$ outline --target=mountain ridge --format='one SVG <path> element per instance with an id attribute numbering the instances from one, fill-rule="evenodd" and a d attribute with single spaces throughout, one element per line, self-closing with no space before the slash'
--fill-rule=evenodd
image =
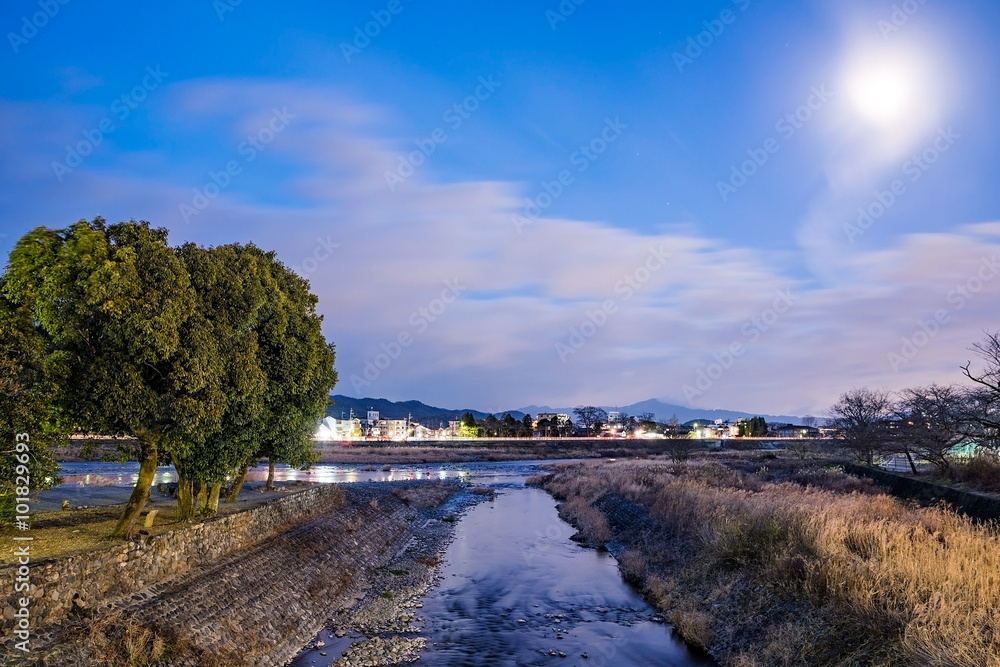
<path id="1" fill-rule="evenodd" d="M 356 417 L 365 418 L 368 410 L 377 410 L 384 419 L 404 419 L 408 417 L 427 426 L 440 426 L 457 419 L 466 412 L 471 412 L 477 420 L 485 418 L 490 413 L 472 409 L 449 409 L 428 405 L 416 400 L 398 401 L 372 397 L 356 398 L 338 394 L 330 397 L 335 403 L 327 408 L 326 415 L 338 418 L 347 417 L 352 409 Z M 617 410 L 635 416 L 645 412 L 653 413 L 657 421 L 666 421 L 675 415 L 681 423 L 697 419 L 711 420 L 720 419 L 734 421 L 739 418 L 763 417 L 770 423 L 786 423 L 801 424 L 802 417 L 789 415 L 773 415 L 721 409 L 708 409 L 692 408 L 663 402 L 658 399 L 649 399 L 628 405 L 618 406 L 600 406 L 607 411 Z M 530 405 L 518 409 L 493 413 L 498 418 L 508 412 L 515 418 L 520 420 L 526 414 L 536 415 L 541 412 L 562 413 L 572 415 L 573 408 Z"/>

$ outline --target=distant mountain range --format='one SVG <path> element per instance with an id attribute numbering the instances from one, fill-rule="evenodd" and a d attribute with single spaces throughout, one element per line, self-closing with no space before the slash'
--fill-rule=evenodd
<path id="1" fill-rule="evenodd" d="M 335 405 L 327 407 L 326 415 L 337 418 L 348 417 L 353 409 L 354 416 L 365 419 L 369 410 L 379 411 L 381 419 L 404 419 L 408 417 L 425 426 L 432 427 L 446 426 L 448 421 L 458 419 L 466 412 L 471 412 L 477 420 L 486 417 L 488 413 L 471 409 L 449 409 L 430 406 L 416 400 L 396 402 L 375 398 L 356 398 L 335 394 L 331 398 Z M 519 411 L 509 411 L 512 416 L 520 420 L 525 413 Z M 497 418 L 506 412 L 496 413 Z"/>
<path id="2" fill-rule="evenodd" d="M 416 400 L 396 402 L 377 398 L 356 398 L 335 394 L 331 399 L 335 404 L 327 408 L 326 414 L 335 418 L 348 417 L 353 409 L 355 417 L 366 418 L 368 410 L 377 410 L 382 418 L 393 419 L 404 419 L 408 417 L 426 426 L 436 427 L 457 419 L 466 412 L 470 412 L 478 419 L 485 418 L 488 413 L 471 409 L 449 409 L 430 406 Z M 693 420 L 712 420 L 719 419 L 733 421 L 739 418 L 764 417 L 767 422 L 801 424 L 801 417 L 788 415 L 770 415 L 718 409 L 697 409 L 662 402 L 656 399 L 649 400 L 622 406 L 600 406 L 609 411 L 616 410 L 636 416 L 646 412 L 652 413 L 657 421 L 667 421 L 675 415 L 681 423 Z M 514 410 L 492 413 L 499 417 L 508 412 L 517 419 L 521 419 L 524 414 L 561 413 L 572 415 L 573 408 L 530 405 Z"/>
<path id="3" fill-rule="evenodd" d="M 691 408 L 674 404 L 665 403 L 657 399 L 650 399 L 629 405 L 615 406 L 600 406 L 607 411 L 613 410 L 623 412 L 635 416 L 648 412 L 653 414 L 655 420 L 665 422 L 675 415 L 681 423 L 696 420 L 713 420 L 718 419 L 734 421 L 739 418 L 748 419 L 757 416 L 761 416 L 769 423 L 784 423 L 801 424 L 802 417 L 789 415 L 772 415 L 720 409 L 707 409 Z M 518 410 L 534 415 L 540 412 L 551 412 L 572 414 L 572 408 L 554 408 L 547 406 L 530 405 Z"/>

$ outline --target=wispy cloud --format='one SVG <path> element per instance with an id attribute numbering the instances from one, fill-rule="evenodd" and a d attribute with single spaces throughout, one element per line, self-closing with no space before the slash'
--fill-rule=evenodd
<path id="1" fill-rule="evenodd" d="M 1000 222 L 953 227 L 948 233 L 899 235 L 882 247 L 858 247 L 837 256 L 837 271 L 790 275 L 787 258 L 673 225 L 660 234 L 642 234 L 622 226 L 623 221 L 542 218 L 518 235 L 509 222 L 534 186 L 510 181 L 443 181 L 430 163 L 389 193 L 383 175 L 410 146 L 387 138 L 395 111 L 355 100 L 343 91 L 286 82 L 208 79 L 167 84 L 148 103 L 162 141 L 184 143 L 210 133 L 216 142 L 197 158 L 165 162 L 158 153 L 112 146 L 60 185 L 50 177 L 44 155 L 87 122 L 88 111 L 67 107 L 45 112 L 67 126 L 58 130 L 34 121 L 38 105 L 4 103 L 6 125 L 0 139 L 7 153 L 5 173 L 23 158 L 17 193 L 6 184 L 2 201 L 24 224 L 64 225 L 82 217 L 143 218 L 172 229 L 172 242 L 254 241 L 295 266 L 324 248 L 324 259 L 309 265 L 308 278 L 319 295 L 327 335 L 336 342 L 343 390 L 401 331 L 413 334 L 408 349 L 378 374 L 376 394 L 456 405 L 623 403 L 653 396 L 684 402 L 682 387 L 734 340 L 744 340 L 746 326 L 769 308 L 780 290 L 791 290 L 797 300 L 695 402 L 757 411 L 818 413 L 846 388 L 858 384 L 898 386 L 955 379 L 968 347 L 994 319 L 1000 280 L 987 282 L 957 311 L 948 294 L 1000 250 Z M 277 107 L 296 115 L 279 137 L 187 226 L 177 209 L 247 134 L 259 130 Z M 908 363 L 894 370 L 886 357 L 930 315 L 949 306 L 952 320 Z M 589 312 L 614 299 L 618 309 L 565 364 L 554 350 Z M 623 284 L 654 248 L 668 248 L 670 259 L 626 299 Z M 462 295 L 423 326 L 414 325 L 414 315 L 437 299 L 448 280 L 464 284 Z M 816 241 L 803 254 L 817 257 L 838 247 Z"/>

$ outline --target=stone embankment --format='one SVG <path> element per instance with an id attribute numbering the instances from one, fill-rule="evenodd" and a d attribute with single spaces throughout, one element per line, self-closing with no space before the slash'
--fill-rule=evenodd
<path id="1" fill-rule="evenodd" d="M 155 655 L 170 665 L 284 665 L 331 620 L 348 613 L 352 628 L 364 626 L 357 614 L 372 613 L 377 599 L 387 602 L 376 614 L 380 628 L 390 626 L 409 631 L 416 599 L 428 585 L 426 576 L 437 562 L 433 557 L 452 525 L 439 520 L 440 510 L 411 507 L 393 493 L 395 482 L 338 487 L 319 487 L 248 512 L 243 529 L 237 528 L 240 514 L 218 522 L 208 522 L 190 535 L 175 535 L 173 544 L 189 558 L 186 566 L 168 549 L 124 545 L 124 560 L 100 558 L 104 566 L 68 584 L 64 594 L 72 598 L 70 584 L 91 591 L 89 579 L 115 579 L 115 572 L 132 572 L 125 581 L 104 588 L 122 595 L 92 602 L 73 617 L 48 626 L 33 635 L 30 654 L 24 656 L 9 643 L 0 647 L 2 664 L 32 665 L 153 664 Z M 231 530 L 241 530 L 249 546 L 212 558 L 210 542 L 223 541 Z M 396 637 L 386 654 L 403 659 L 418 648 L 410 639 Z M 164 572 L 170 568 L 185 570 L 151 585 L 135 571 Z M 396 575 L 410 590 L 385 583 Z M 129 661 L 128 653 L 142 653 L 143 661 Z M 279 524 L 279 514 L 287 528 L 262 532 Z M 403 571 L 397 563 L 412 561 Z M 61 576 L 50 584 L 56 590 Z M 367 652 L 363 645 L 355 653 Z"/>
<path id="2" fill-rule="evenodd" d="M 344 502 L 338 486 L 316 486 L 247 511 L 194 524 L 185 528 L 150 537 L 141 535 L 135 539 L 83 555 L 30 563 L 31 622 L 37 626 L 51 623 L 90 608 L 100 601 L 124 596 L 146 588 L 162 580 L 214 562 L 233 551 L 251 546 L 274 534 L 282 527 Z M 2 628 L 5 636 L 10 636 L 18 596 L 11 585 L 4 600 Z M 17 565 L 0 568 L 0 579 L 13 582 Z"/>
<path id="3" fill-rule="evenodd" d="M 872 479 L 878 484 L 888 488 L 893 495 L 914 500 L 925 506 L 934 505 L 943 501 L 948 503 L 957 511 L 981 522 L 1000 522 L 1000 499 L 986 495 L 935 484 L 911 477 L 854 463 L 844 464 L 844 469 L 847 473 Z"/>

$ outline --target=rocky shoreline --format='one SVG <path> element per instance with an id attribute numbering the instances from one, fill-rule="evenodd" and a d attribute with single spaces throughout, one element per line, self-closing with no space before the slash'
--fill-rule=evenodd
<path id="1" fill-rule="evenodd" d="M 421 598 L 440 581 L 438 570 L 439 558 L 453 538 L 456 519 L 466 508 L 489 497 L 464 490 L 451 496 L 438 507 L 422 509 L 427 517 L 392 560 L 370 572 L 367 593 L 349 608 L 339 610 L 328 622 L 323 632 L 306 646 L 291 665 L 333 665 L 337 667 L 388 667 L 417 661 L 428 640 L 420 634 L 426 622 L 421 616 Z M 343 653 L 339 659 L 332 661 L 338 650 Z"/>
<path id="2" fill-rule="evenodd" d="M 33 637 L 32 652 L 23 656 L 7 647 L 0 654 L 3 665 L 217 665 L 287 665 L 302 649 L 326 652 L 334 647 L 318 646 L 317 636 L 328 627 L 330 639 L 353 642 L 337 665 L 393 665 L 412 661 L 422 646 L 418 600 L 435 581 L 437 559 L 453 534 L 454 515 L 481 498 L 458 486 L 430 482 L 345 484 L 343 506 L 317 513 L 286 528 L 275 537 L 124 598 L 104 602 L 82 618 L 67 619 L 46 628 Z M 445 502 L 434 508 L 413 503 L 400 490 L 436 486 Z"/>

